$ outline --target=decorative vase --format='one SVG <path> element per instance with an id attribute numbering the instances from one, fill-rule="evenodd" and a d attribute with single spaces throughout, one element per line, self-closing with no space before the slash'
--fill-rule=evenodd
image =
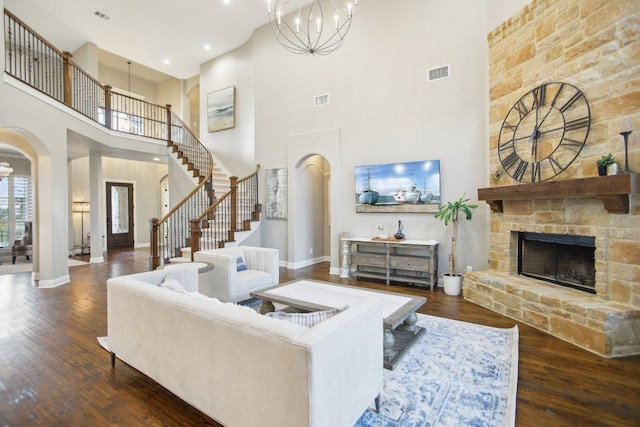
<path id="1" fill-rule="evenodd" d="M 403 228 L 401 221 L 398 221 L 398 230 L 396 234 L 393 236 L 397 239 L 400 240 L 405 238 L 405 236 L 402 232 Z"/>
<path id="2" fill-rule="evenodd" d="M 609 165 L 608 165 L 606 170 L 606 174 L 609 175 L 617 175 L 619 171 L 619 167 L 617 163 L 613 163 Z"/>
<path id="3" fill-rule="evenodd" d="M 607 166 L 598 166 L 598 172 L 599 176 L 603 176 L 607 175 Z"/>
<path id="4" fill-rule="evenodd" d="M 462 276 L 451 276 L 447 274 L 443 274 L 443 282 L 444 290 L 445 294 L 452 296 L 456 296 L 460 295 L 462 286 Z"/>

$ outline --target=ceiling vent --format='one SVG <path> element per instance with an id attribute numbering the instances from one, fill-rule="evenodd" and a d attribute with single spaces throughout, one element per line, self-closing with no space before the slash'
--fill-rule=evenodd
<path id="1" fill-rule="evenodd" d="M 325 95 L 319 95 L 314 97 L 314 105 L 315 107 L 319 106 L 326 105 L 329 103 L 329 95 L 327 94 L 323 94 Z"/>
<path id="2" fill-rule="evenodd" d="M 428 82 L 432 82 L 438 80 L 444 79 L 450 77 L 450 65 L 445 65 L 438 67 L 429 69 L 428 72 Z"/>
<path id="3" fill-rule="evenodd" d="M 97 12 L 94 12 L 94 15 L 100 18 L 108 21 L 110 18 L 111 17 L 99 11 L 95 11 Z"/>

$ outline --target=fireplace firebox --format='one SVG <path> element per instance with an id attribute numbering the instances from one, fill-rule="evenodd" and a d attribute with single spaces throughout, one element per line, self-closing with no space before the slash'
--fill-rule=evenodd
<path id="1" fill-rule="evenodd" d="M 518 237 L 518 274 L 595 294 L 595 237 L 524 232 L 519 232 Z"/>

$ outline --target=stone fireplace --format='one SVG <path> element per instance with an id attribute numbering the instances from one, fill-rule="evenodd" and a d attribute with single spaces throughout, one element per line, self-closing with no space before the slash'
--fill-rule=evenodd
<path id="1" fill-rule="evenodd" d="M 640 354 L 640 174 L 627 174 L 608 177 L 594 177 L 558 182 L 528 184 L 479 189 L 479 199 L 487 201 L 491 207 L 491 270 L 465 273 L 463 294 L 465 298 L 495 311 L 523 322 L 606 357 Z M 523 269 L 523 241 L 533 246 L 533 261 Z"/>
<path id="2" fill-rule="evenodd" d="M 528 5 L 488 35 L 489 61 L 489 127 L 488 188 L 478 190 L 478 198 L 491 206 L 489 270 L 466 273 L 463 288 L 464 298 L 606 357 L 640 354 L 640 177 L 640 90 L 636 76 L 640 61 L 637 23 L 640 18 L 640 2 L 616 2 L 616 8 L 609 2 L 585 0 L 565 1 L 532 0 Z M 519 184 L 500 161 L 498 146 L 503 122 L 510 109 L 526 93 L 542 83 L 565 82 L 580 88 L 589 102 L 591 122 L 586 143 L 570 165 L 551 182 Z M 593 240 L 594 247 L 580 252 L 576 259 L 558 260 L 574 265 L 572 269 L 553 265 L 558 257 L 549 255 L 537 261 L 540 265 L 524 267 L 532 274 L 523 275 L 518 255 L 521 250 L 521 233 L 572 236 Z M 596 160 L 610 151 L 622 168 L 637 172 L 611 176 L 597 176 Z M 626 150 L 620 132 L 633 130 Z M 560 276 L 562 285 L 553 282 Z M 558 252 L 553 246 L 545 251 Z"/>

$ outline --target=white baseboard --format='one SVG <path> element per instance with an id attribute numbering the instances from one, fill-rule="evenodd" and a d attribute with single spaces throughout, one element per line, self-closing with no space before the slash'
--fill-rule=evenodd
<path id="1" fill-rule="evenodd" d="M 288 262 L 287 263 L 286 267 L 289 269 L 296 269 L 324 262 L 326 257 L 322 256 L 323 257 L 319 257 L 307 260 L 301 261 L 296 263 Z"/>
<path id="2" fill-rule="evenodd" d="M 150 247 L 150 243 L 139 243 L 134 245 L 134 248 L 146 248 Z"/>
<path id="3" fill-rule="evenodd" d="M 49 280 L 39 280 L 38 287 L 39 288 L 52 288 L 69 283 L 70 281 L 70 277 L 68 274 L 55 279 Z"/>
<path id="4" fill-rule="evenodd" d="M 101 263 L 105 262 L 104 261 L 104 256 L 99 256 L 101 257 L 91 257 L 89 261 L 90 264 Z"/>

